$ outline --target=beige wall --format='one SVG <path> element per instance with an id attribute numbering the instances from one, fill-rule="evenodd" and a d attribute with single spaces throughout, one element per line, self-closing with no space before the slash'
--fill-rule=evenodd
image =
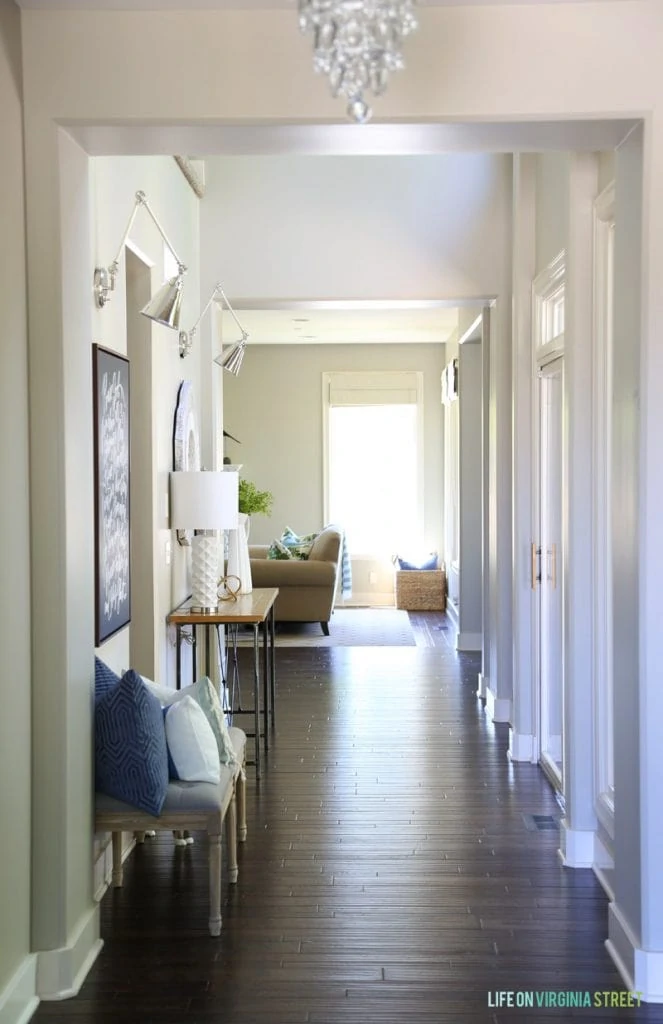
<path id="1" fill-rule="evenodd" d="M 0 535 L 5 539 L 0 596 L 0 697 L 0 776 L 3 780 L 2 810 L 3 830 L 0 882 L 0 1019 L 3 1015 L 3 991 L 6 986 L 21 986 L 21 972 L 31 969 L 26 960 L 30 947 L 30 842 L 31 760 L 30 737 L 30 563 L 29 538 L 27 342 L 21 84 L 21 45 L 19 12 L 9 0 L 0 0 L 0 203 L 0 222 L 3 226 L 3 270 L 0 276 L 0 307 L 3 316 L 2 371 L 0 375 L 0 477 L 3 486 L 0 501 Z"/>
<path id="2" fill-rule="evenodd" d="M 286 525 L 301 533 L 319 529 L 323 525 L 323 456 L 322 375 L 325 371 L 418 369 L 424 373 L 424 469 L 425 491 L 424 529 L 425 547 L 430 550 L 442 551 L 442 407 L 440 401 L 440 375 L 444 360 L 444 346 L 440 345 L 346 345 L 250 346 L 239 377 L 226 380 L 224 387 L 224 412 L 227 429 L 241 441 L 241 446 L 229 445 L 233 459 L 243 464 L 242 475 L 254 481 L 259 488 L 272 490 L 275 500 L 272 517 L 254 517 L 251 539 L 263 544 L 280 535 Z"/>

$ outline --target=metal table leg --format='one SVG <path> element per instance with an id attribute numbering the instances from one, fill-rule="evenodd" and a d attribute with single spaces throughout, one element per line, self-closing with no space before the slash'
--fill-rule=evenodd
<path id="1" fill-rule="evenodd" d="M 254 709 L 255 731 L 255 756 L 256 778 L 261 779 L 261 755 L 260 732 L 260 696 L 259 673 L 259 626 L 256 622 L 253 626 L 254 680 Z"/>

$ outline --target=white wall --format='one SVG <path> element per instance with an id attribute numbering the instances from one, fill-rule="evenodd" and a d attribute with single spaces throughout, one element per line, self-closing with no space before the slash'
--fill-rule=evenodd
<path id="1" fill-rule="evenodd" d="M 200 312 L 199 233 L 199 202 L 173 159 L 167 157 L 96 158 L 92 164 L 92 176 L 94 240 L 93 249 L 95 265 L 108 266 L 115 254 L 133 206 L 136 191 L 142 189 L 177 253 L 187 267 L 181 317 L 183 328 L 194 324 Z M 178 332 L 153 324 L 152 331 L 148 389 L 151 393 L 152 444 L 153 448 L 151 509 L 155 586 L 154 608 L 157 627 L 155 677 L 174 686 L 174 655 L 167 642 L 165 616 L 185 596 L 188 551 L 173 542 L 171 567 L 166 564 L 166 543 L 173 540 L 167 515 L 168 475 L 172 467 L 173 422 L 178 388 L 182 379 L 193 380 L 199 429 L 202 421 L 201 376 L 203 346 L 198 337 L 189 356 L 183 360 L 178 355 Z M 127 316 L 140 317 L 138 310 L 127 310 L 124 265 L 123 259 L 116 288 L 110 301 L 102 310 L 93 310 L 93 335 L 98 342 L 125 355 L 127 351 Z M 156 291 L 164 279 L 164 243 L 148 213 L 140 208 L 127 242 L 152 269 L 152 291 Z M 98 654 L 118 671 L 129 666 L 129 627 L 105 643 Z M 151 666 L 133 666 L 150 676 Z M 136 508 L 132 514 L 145 512 Z"/>
<path id="2" fill-rule="evenodd" d="M 509 236 L 510 158 L 488 154 L 409 156 L 267 156 L 210 158 L 206 164 L 207 190 L 201 227 L 201 261 L 219 275 L 230 298 L 454 298 L 496 295 L 500 285 L 500 266 Z"/>
<path id="3" fill-rule="evenodd" d="M 569 204 L 568 186 L 569 172 L 569 153 L 541 153 L 537 157 L 536 180 L 536 274 L 540 274 L 567 244 L 567 235 Z"/>
<path id="4" fill-rule="evenodd" d="M 264 345 L 249 347 L 239 378 L 226 377 L 224 384 L 224 414 L 227 429 L 242 442 L 231 446 L 233 460 L 243 464 L 242 475 L 275 495 L 272 517 L 252 517 L 251 542 L 268 543 L 289 526 L 300 534 L 320 529 L 323 524 L 323 453 L 322 374 L 326 371 L 392 370 L 421 370 L 424 375 L 424 543 L 427 550 L 442 550 L 442 411 L 439 380 L 444 360 L 444 346 L 432 344 L 340 345 Z M 368 581 L 355 576 L 352 590 L 364 593 L 370 591 Z M 377 581 L 376 586 L 384 590 L 384 582 Z"/>
<path id="5" fill-rule="evenodd" d="M 0 1 L 0 168 L 0 222 L 3 226 L 3 271 L 0 275 L 0 305 L 3 317 L 2 370 L 0 374 L 0 477 L 3 481 L 0 505 L 0 533 L 4 539 L 2 576 L 4 585 L 0 589 L 0 648 L 4 653 L 0 661 L 0 777 L 4 780 L 2 802 L 3 831 L 0 882 L 0 1018 L 4 1017 L 10 997 L 19 1012 L 28 1008 L 35 985 L 30 960 L 30 909 L 31 769 L 30 724 L 31 707 L 30 606 L 27 343 L 23 163 L 22 153 L 21 50 L 19 12 L 9 0 Z"/>
<path id="6" fill-rule="evenodd" d="M 483 471 L 482 448 L 482 346 L 480 342 L 467 342 L 459 347 L 459 409 L 460 421 L 459 444 L 460 480 L 460 602 L 459 615 L 459 650 L 481 649 L 482 617 L 482 477 Z"/>

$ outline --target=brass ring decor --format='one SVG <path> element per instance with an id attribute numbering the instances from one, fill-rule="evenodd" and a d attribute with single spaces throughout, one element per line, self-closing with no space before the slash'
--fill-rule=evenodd
<path id="1" fill-rule="evenodd" d="M 220 578 L 217 593 L 218 596 L 221 601 L 236 601 L 241 588 L 241 581 L 239 577 L 231 574 Z M 234 584 L 229 581 L 236 581 Z M 222 592 L 225 587 L 225 593 Z"/>

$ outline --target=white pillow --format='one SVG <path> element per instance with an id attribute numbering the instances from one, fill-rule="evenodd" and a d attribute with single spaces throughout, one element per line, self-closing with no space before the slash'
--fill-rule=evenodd
<path id="1" fill-rule="evenodd" d="M 173 700 L 177 699 L 178 691 L 168 687 L 165 687 L 141 675 L 142 682 L 147 686 L 149 690 L 160 702 L 164 706 L 169 705 Z"/>
<path id="2" fill-rule="evenodd" d="M 179 778 L 184 781 L 200 781 L 218 784 L 220 780 L 220 764 L 217 743 L 212 729 L 200 705 L 191 696 L 187 695 L 170 705 L 165 715 L 165 728 L 168 747 Z"/>
<path id="3" fill-rule="evenodd" d="M 217 689 L 211 680 L 207 677 L 202 677 L 192 684 L 179 690 L 161 686 L 153 681 L 141 676 L 142 680 L 151 692 L 156 696 L 164 707 L 180 701 L 186 695 L 195 699 L 202 709 L 214 733 L 218 749 L 220 763 L 235 766 L 239 763 L 231 741 L 226 719 Z"/>

